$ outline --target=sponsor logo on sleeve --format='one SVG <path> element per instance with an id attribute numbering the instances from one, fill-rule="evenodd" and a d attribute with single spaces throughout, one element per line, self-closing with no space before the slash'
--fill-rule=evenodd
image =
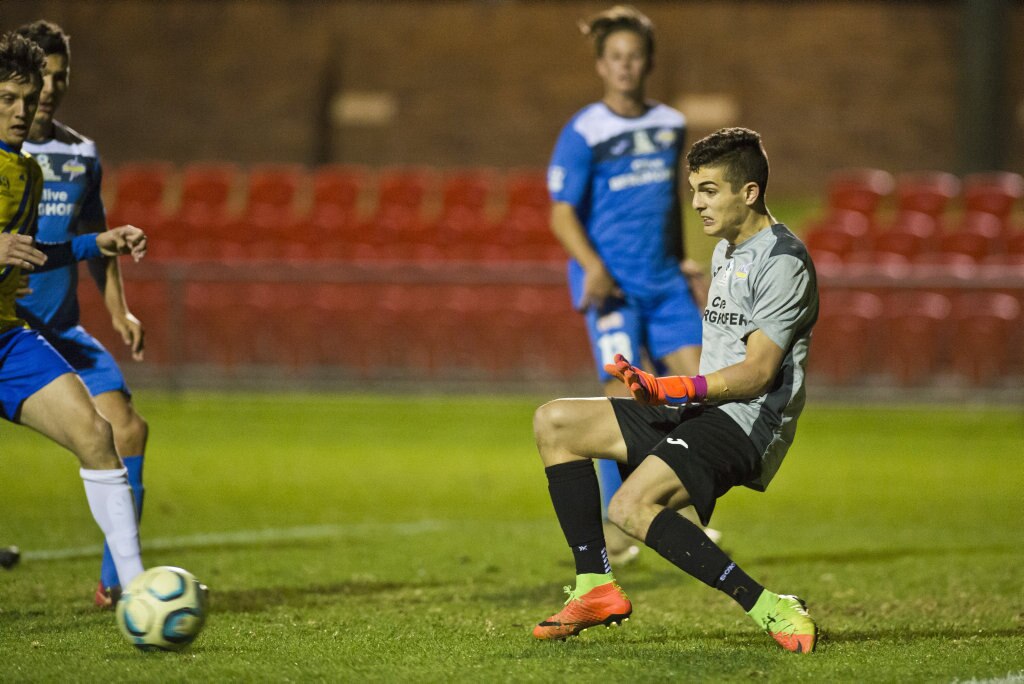
<path id="1" fill-rule="evenodd" d="M 564 185 L 566 173 L 564 167 L 558 166 L 552 166 L 548 168 L 547 180 L 548 188 L 551 193 L 556 193 L 560 192 L 564 189 Z"/>

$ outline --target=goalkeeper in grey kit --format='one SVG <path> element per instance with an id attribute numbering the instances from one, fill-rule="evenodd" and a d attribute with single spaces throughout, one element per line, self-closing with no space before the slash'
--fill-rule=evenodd
<path id="1" fill-rule="evenodd" d="M 540 640 L 564 639 L 592 626 L 618 624 L 630 617 L 633 606 L 615 579 L 607 557 L 601 524 L 601 501 L 592 459 L 614 459 L 630 473 L 610 504 L 608 518 L 625 532 L 643 542 L 685 572 L 728 595 L 786 650 L 808 654 L 816 646 L 817 628 L 799 597 L 772 593 L 754 580 L 678 510 L 693 504 L 704 524 L 708 524 L 718 498 L 739 484 L 762 492 L 774 477 L 793 439 L 805 398 L 804 379 L 811 332 L 819 311 L 815 270 L 802 241 L 769 213 L 764 200 L 769 164 L 759 134 L 744 128 L 722 129 L 695 143 L 687 157 L 693 207 L 699 215 L 706 235 L 720 239 L 712 260 L 712 283 L 704 316 L 702 357 L 698 376 L 656 377 L 636 367 L 620 355 L 606 370 L 626 384 L 633 398 L 558 399 L 541 406 L 535 414 L 534 429 L 556 515 L 575 559 L 577 579 L 564 608 L 536 626 L 532 634 Z"/>

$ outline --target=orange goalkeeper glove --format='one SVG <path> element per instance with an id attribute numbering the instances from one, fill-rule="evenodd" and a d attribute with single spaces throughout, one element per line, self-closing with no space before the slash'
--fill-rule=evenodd
<path id="1" fill-rule="evenodd" d="M 624 382 L 635 400 L 650 405 L 681 405 L 705 401 L 707 394 L 707 381 L 703 375 L 657 377 L 632 365 L 623 355 L 617 353 L 614 363 L 605 365 L 606 372 Z"/>

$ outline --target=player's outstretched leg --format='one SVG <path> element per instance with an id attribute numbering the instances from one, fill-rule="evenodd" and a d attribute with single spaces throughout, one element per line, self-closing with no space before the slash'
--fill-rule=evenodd
<path id="1" fill-rule="evenodd" d="M 675 565 L 697 579 L 727 595 L 734 600 L 785 649 L 797 653 L 810 653 L 816 648 L 817 626 L 807 613 L 803 600 L 793 596 L 775 594 L 767 590 L 748 575 L 719 548 L 698 527 L 669 508 L 664 508 L 651 522 L 645 538 L 645 543 Z M 613 518 L 623 515 L 621 507 L 612 506 Z"/>
<path id="2" fill-rule="evenodd" d="M 132 491 L 137 520 L 141 520 L 145 490 L 143 483 L 144 452 L 148 436 L 148 425 L 135 409 L 129 397 L 124 391 L 116 390 L 95 395 L 94 400 L 100 413 L 111 424 L 116 448 L 127 471 L 128 481 Z M 94 604 L 101 608 L 110 609 L 114 607 L 121 594 L 121 584 L 109 545 L 105 543 L 99 581 L 94 597 Z"/>
<path id="3" fill-rule="evenodd" d="M 117 455 L 110 426 L 97 412 L 81 380 L 72 372 L 61 375 L 25 400 L 21 408 L 20 422 L 34 429 L 73 452 L 79 459 L 81 476 L 90 510 L 111 551 L 119 577 L 127 583 L 143 570 L 135 508 L 127 472 Z M 50 349 L 50 354 L 62 364 L 62 359 Z"/>

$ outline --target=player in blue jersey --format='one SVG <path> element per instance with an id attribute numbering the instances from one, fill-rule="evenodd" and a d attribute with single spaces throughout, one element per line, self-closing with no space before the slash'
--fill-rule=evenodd
<path id="1" fill-rule="evenodd" d="M 575 561 L 577 578 L 565 607 L 537 625 L 532 634 L 542 640 L 562 640 L 592 626 L 618 624 L 632 615 L 632 605 L 615 579 L 603 547 L 600 495 L 592 459 L 607 459 L 628 465 L 632 470 L 610 504 L 609 517 L 618 526 L 688 574 L 730 597 L 785 650 L 809 654 L 816 646 L 817 628 L 799 597 L 772 593 L 748 575 L 696 526 L 676 512 L 692 504 L 707 525 L 718 498 L 737 485 L 764 491 L 776 474 L 796 434 L 797 422 L 805 403 L 805 375 L 812 330 L 819 312 L 815 268 L 804 245 L 786 226 L 776 221 L 764 203 L 770 168 L 759 134 L 744 128 L 723 129 L 697 142 L 687 156 L 694 205 L 706 235 L 719 239 L 712 258 L 712 278 L 703 329 L 702 356 L 698 375 L 657 377 L 634 366 L 620 354 L 606 369 L 626 386 L 632 398 L 558 399 L 536 410 L 534 429 L 555 512 Z"/>
<path id="2" fill-rule="evenodd" d="M 71 82 L 69 38 L 59 26 L 42 20 L 20 27 L 17 32 L 38 44 L 45 52 L 44 80 L 38 108 L 24 149 L 32 154 L 43 170 L 45 181 L 39 211 L 39 240 L 55 242 L 69 240 L 78 235 L 106 230 L 105 210 L 101 199 L 102 168 L 95 143 L 54 119 Z M 144 455 L 148 432 L 147 423 L 134 408 L 129 391 L 118 365 L 108 351 L 79 324 L 79 307 L 77 298 L 78 266 L 73 265 L 30 276 L 29 286 L 33 293 L 18 300 L 18 313 L 68 361 L 85 383 L 99 411 L 112 426 L 116 447 L 127 470 L 137 509 L 141 515 L 144 493 L 142 480 Z M 113 325 L 138 361 L 142 358 L 144 341 L 143 325 L 127 308 L 117 258 L 100 258 L 89 261 L 89 269 L 100 288 Z M 108 547 L 104 553 L 95 600 L 100 607 L 111 607 L 121 584 Z"/>
<path id="3" fill-rule="evenodd" d="M 60 268 L 76 260 L 130 253 L 140 259 L 146 248 L 145 234 L 135 227 L 124 227 L 59 242 L 31 244 L 38 228 L 37 215 L 43 184 L 42 168 L 21 148 L 28 136 L 42 88 L 45 54 L 35 43 L 15 33 L 0 34 L 0 418 L 30 427 L 76 454 L 90 509 L 110 548 L 119 574 L 127 582 L 142 571 L 137 521 L 127 473 L 117 454 L 109 424 L 99 415 L 83 384 L 69 365 L 38 332 L 29 330 L 16 314 L 15 299 L 22 286 L 22 273 Z"/>
<path id="4" fill-rule="evenodd" d="M 701 266 L 684 257 L 683 221 L 680 202 L 678 170 L 685 137 L 685 117 L 677 110 L 645 98 L 645 84 L 653 66 L 654 36 L 652 21 L 630 5 L 618 5 L 581 23 L 582 31 L 594 41 L 597 72 L 604 85 L 604 98 L 579 110 L 561 131 L 549 165 L 548 180 L 552 201 L 551 228 L 569 254 L 568 280 L 573 305 L 584 314 L 598 374 L 608 396 L 622 396 L 622 384 L 603 370 L 618 354 L 651 364 L 656 370 L 679 374 L 696 374 L 700 358 L 701 316 L 707 285 Z M 620 563 L 631 559 L 639 548 L 612 526 L 606 525 L 610 556 Z M 605 508 L 622 481 L 616 463 L 601 461 L 598 468 Z"/>

